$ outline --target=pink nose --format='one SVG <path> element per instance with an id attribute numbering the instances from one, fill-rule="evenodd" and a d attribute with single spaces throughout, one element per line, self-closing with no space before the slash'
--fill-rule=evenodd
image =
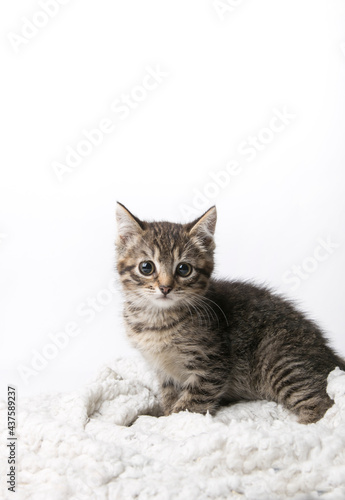
<path id="1" fill-rule="evenodd" d="M 168 286 L 160 286 L 159 288 L 162 293 L 166 296 L 172 289 L 172 287 Z"/>

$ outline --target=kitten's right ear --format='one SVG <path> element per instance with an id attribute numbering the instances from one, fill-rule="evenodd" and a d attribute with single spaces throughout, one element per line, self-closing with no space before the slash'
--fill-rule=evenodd
<path id="1" fill-rule="evenodd" d="M 116 215 L 118 230 L 118 239 L 121 243 L 125 243 L 133 236 L 142 232 L 144 228 L 143 222 L 131 213 L 125 206 L 118 202 L 117 203 Z"/>

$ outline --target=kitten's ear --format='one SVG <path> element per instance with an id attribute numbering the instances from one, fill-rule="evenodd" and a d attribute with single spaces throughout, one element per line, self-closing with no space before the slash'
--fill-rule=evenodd
<path id="1" fill-rule="evenodd" d="M 217 207 L 213 206 L 200 217 L 191 223 L 187 224 L 187 228 L 191 234 L 195 234 L 203 238 L 209 238 L 213 239 L 215 231 L 216 224 L 217 218 L 217 213 L 216 208 Z"/>
<path id="2" fill-rule="evenodd" d="M 125 206 L 118 202 L 117 201 L 116 217 L 118 229 L 118 241 L 125 244 L 127 240 L 133 236 L 142 232 L 144 228 L 143 222 L 131 213 Z"/>

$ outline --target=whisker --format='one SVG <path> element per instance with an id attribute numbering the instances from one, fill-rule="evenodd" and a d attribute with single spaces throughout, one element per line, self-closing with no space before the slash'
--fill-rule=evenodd
<path id="1" fill-rule="evenodd" d="M 200 315 L 200 311 L 198 307 L 191 303 L 190 304 L 191 306 L 195 312 L 199 321 L 199 325 L 202 325 L 202 321 L 204 318 L 204 317 L 201 313 Z"/>
<path id="2" fill-rule="evenodd" d="M 210 314 L 212 318 L 213 319 L 217 321 L 217 325 L 219 329 L 219 319 L 216 313 L 211 306 L 203 301 L 202 301 L 201 297 L 195 297 L 195 300 L 197 300 L 198 304 Z"/>
<path id="3" fill-rule="evenodd" d="M 198 297 L 202 300 L 207 300 L 213 304 L 218 307 L 219 311 L 220 310 L 224 317 L 226 322 L 226 325 L 229 326 L 229 324 L 226 316 L 223 310 L 218 304 L 207 297 L 205 296 L 200 296 Z"/>
<path id="4" fill-rule="evenodd" d="M 200 316 L 210 325 L 212 324 L 212 315 L 210 315 L 209 308 L 207 304 L 206 305 L 197 300 L 196 301 L 196 297 L 191 297 L 189 302 L 196 311 L 198 311 Z M 199 313 L 201 309 L 202 313 Z"/>

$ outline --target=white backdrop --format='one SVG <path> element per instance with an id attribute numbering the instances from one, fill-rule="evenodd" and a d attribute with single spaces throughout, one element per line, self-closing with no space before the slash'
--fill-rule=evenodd
<path id="1" fill-rule="evenodd" d="M 297 301 L 327 332 L 333 345 L 345 356 L 344 323 L 345 262 L 344 251 L 345 13 L 343 1 L 299 0 L 199 0 L 164 2 L 157 0 L 123 2 L 80 0 L 21 0 L 1 3 L 1 113 L 0 262 L 1 335 L 0 366 L 2 395 L 7 384 L 18 384 L 20 395 L 75 388 L 92 378 L 99 366 L 118 356 L 132 355 L 121 324 L 121 297 L 114 285 L 115 200 L 119 200 L 140 218 L 188 221 L 216 203 L 219 217 L 217 229 L 217 276 L 248 279 L 268 284 Z"/>

